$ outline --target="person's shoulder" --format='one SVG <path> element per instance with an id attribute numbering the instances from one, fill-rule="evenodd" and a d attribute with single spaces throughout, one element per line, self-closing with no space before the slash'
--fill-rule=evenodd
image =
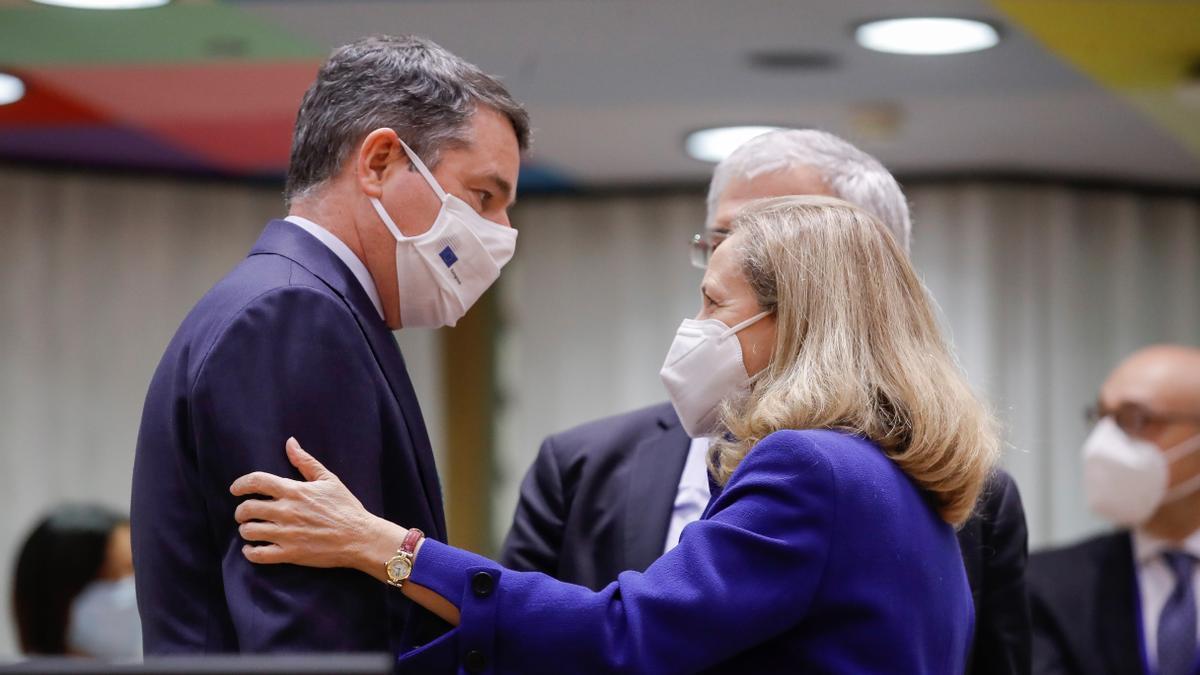
<path id="1" fill-rule="evenodd" d="M 843 431 L 814 429 L 804 430 L 787 430 L 773 432 L 754 445 L 729 479 L 731 484 L 748 475 L 802 478 L 808 482 L 823 476 L 832 481 L 835 475 L 852 483 L 867 479 L 882 472 L 894 473 L 891 463 L 872 441 Z"/>
<path id="2" fill-rule="evenodd" d="M 1124 530 L 1095 536 L 1070 545 L 1041 550 L 1030 555 L 1027 568 L 1027 576 L 1031 591 L 1052 593 L 1081 584 L 1087 584 L 1093 573 L 1101 567 L 1101 562 L 1114 555 L 1131 552 L 1129 534 Z"/>
<path id="3" fill-rule="evenodd" d="M 1014 536 L 1025 537 L 1025 515 L 1020 492 L 1014 479 L 1002 468 L 996 467 L 989 475 L 984 485 L 975 509 L 969 522 L 992 533 L 999 531 L 1014 530 Z"/>
<path id="4" fill-rule="evenodd" d="M 786 481 L 790 484 L 810 489 L 825 483 L 842 500 L 858 503 L 877 499 L 881 492 L 896 494 L 914 491 L 914 486 L 897 464 L 889 458 L 877 444 L 863 436 L 840 430 L 810 429 L 777 431 L 765 437 L 753 447 L 731 477 L 729 483 L 755 476 L 752 480 Z"/>
<path id="5" fill-rule="evenodd" d="M 1045 549 L 1033 553 L 1030 557 L 1030 568 L 1048 568 L 1066 566 L 1106 556 L 1116 549 L 1129 547 L 1129 532 L 1119 531 L 1097 535 L 1075 543 L 1063 546 Z"/>
<path id="6" fill-rule="evenodd" d="M 543 443 L 552 450 L 560 460 L 585 452 L 602 453 L 606 452 L 624 453 L 641 440 L 654 433 L 669 430 L 680 425 L 671 404 L 666 402 L 590 421 L 551 435 Z"/>
<path id="7" fill-rule="evenodd" d="M 810 462 L 817 461 L 824 463 L 835 469 L 849 469 L 856 472 L 873 472 L 890 468 L 891 463 L 875 443 L 859 435 L 837 430 L 819 429 L 802 430 L 779 430 L 765 437 L 746 456 L 760 462 L 775 457 L 785 456 L 805 458 Z"/>
<path id="8" fill-rule="evenodd" d="M 335 303 L 342 304 L 337 296 L 304 267 L 286 257 L 272 254 L 254 254 L 244 259 L 211 288 L 196 304 L 185 319 L 183 329 L 197 329 L 202 332 L 222 329 L 234 318 L 265 306 L 281 303 L 332 309 Z"/>
<path id="9" fill-rule="evenodd" d="M 304 335 L 304 343 L 315 348 L 331 348 L 342 346 L 358 332 L 351 329 L 356 325 L 353 313 L 343 300 L 299 265 L 279 256 L 251 256 L 213 288 L 187 316 L 177 336 L 186 340 L 193 380 L 204 368 L 212 353 L 226 345 L 228 350 L 252 352 L 251 345 L 269 345 Z"/>
<path id="10" fill-rule="evenodd" d="M 996 467 L 989 475 L 985 484 L 985 496 L 994 499 L 1003 499 L 1011 495 L 1017 491 L 1016 483 L 1012 477 L 1006 470 L 1001 467 Z"/>

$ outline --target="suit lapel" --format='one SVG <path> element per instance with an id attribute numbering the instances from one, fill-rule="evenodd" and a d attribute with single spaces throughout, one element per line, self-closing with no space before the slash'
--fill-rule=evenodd
<path id="1" fill-rule="evenodd" d="M 1127 532 L 1113 537 L 1108 553 L 1099 563 L 1101 568 L 1097 577 L 1103 587 L 1096 589 L 1097 607 L 1090 620 L 1095 622 L 1099 646 L 1110 674 L 1145 673 L 1142 655 L 1141 628 L 1136 623 L 1141 615 L 1137 580 L 1134 568 L 1131 539 Z"/>
<path id="2" fill-rule="evenodd" d="M 679 482 L 691 442 L 668 403 L 667 409 L 660 416 L 655 432 L 643 439 L 636 445 L 630 469 L 628 492 L 625 504 L 624 537 L 625 547 L 625 569 L 642 571 L 661 556 L 669 527 Z"/>
<path id="3" fill-rule="evenodd" d="M 366 331 L 376 357 L 380 362 L 393 393 L 402 410 L 404 421 L 409 433 L 410 444 L 414 450 L 422 485 L 430 510 L 431 520 L 438 530 L 430 534 L 444 542 L 447 537 L 441 488 L 431 445 L 417 397 L 414 390 L 401 352 L 393 334 L 382 322 L 377 322 L 377 326 Z"/>
<path id="4" fill-rule="evenodd" d="M 434 523 L 437 531 L 428 534 L 445 542 L 446 530 L 441 490 L 430 442 L 417 399 L 401 353 L 393 335 L 381 318 L 362 286 L 340 259 L 322 243 L 299 227 L 286 221 L 276 220 L 270 222 L 250 254 L 277 254 L 294 261 L 322 280 L 348 304 L 361 328 L 401 410 L 429 511 L 427 515 L 429 522 Z"/>

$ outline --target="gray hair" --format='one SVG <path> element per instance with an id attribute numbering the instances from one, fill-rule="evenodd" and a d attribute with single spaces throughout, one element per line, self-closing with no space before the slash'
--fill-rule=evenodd
<path id="1" fill-rule="evenodd" d="M 836 197 L 856 205 L 879 218 L 892 233 L 903 250 L 909 251 L 911 222 L 907 201 L 898 183 L 878 160 L 837 136 L 823 131 L 808 129 L 782 129 L 762 134 L 741 145 L 715 167 L 708 194 L 708 225 L 712 224 L 720 197 L 734 179 L 744 180 L 799 167 L 811 168 L 819 174 Z"/>
<path id="2" fill-rule="evenodd" d="M 521 151 L 528 147 L 530 130 L 528 114 L 499 81 L 428 39 L 416 36 L 371 36 L 349 43 L 334 50 L 303 97 L 296 119 L 285 193 L 289 204 L 336 175 L 356 145 L 370 132 L 380 128 L 391 128 L 431 167 L 435 166 L 443 149 L 466 144 L 468 123 L 479 105 L 491 108 L 505 116 L 513 126 Z"/>

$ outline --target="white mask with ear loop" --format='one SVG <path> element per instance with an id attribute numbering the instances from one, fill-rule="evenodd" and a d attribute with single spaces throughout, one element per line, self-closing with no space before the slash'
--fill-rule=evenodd
<path id="1" fill-rule="evenodd" d="M 1131 437 L 1121 429 L 1110 416 L 1099 421 L 1083 446 L 1084 486 L 1090 508 L 1099 515 L 1118 525 L 1135 527 L 1145 522 L 1164 504 L 1178 500 L 1200 490 L 1200 474 L 1168 489 L 1170 465 L 1200 450 L 1200 433 L 1164 451 L 1147 441 Z"/>
<path id="2" fill-rule="evenodd" d="M 142 656 L 142 635 L 133 576 L 127 576 L 118 580 L 107 581 L 97 580 L 88 584 L 72 602 L 66 636 L 66 645 L 71 651 L 93 657 L 113 659 L 134 658 Z"/>
<path id="3" fill-rule="evenodd" d="M 697 320 L 683 319 L 659 375 L 685 431 L 692 438 L 710 436 L 718 431 L 719 405 L 728 398 L 745 393 L 749 389 L 750 379 L 745 367 L 740 343 L 735 334 L 773 313 L 767 310 L 731 327 L 716 319 Z"/>
<path id="4" fill-rule="evenodd" d="M 498 278 L 501 270 L 513 256 L 518 233 L 515 229 L 485 219 L 461 199 L 445 192 L 422 161 L 401 139 L 401 145 L 412 163 L 443 204 L 429 231 L 407 238 L 396 225 L 377 198 L 371 197 L 370 203 L 396 240 L 396 257 L 400 318 L 403 328 L 435 328 L 454 325 Z"/>

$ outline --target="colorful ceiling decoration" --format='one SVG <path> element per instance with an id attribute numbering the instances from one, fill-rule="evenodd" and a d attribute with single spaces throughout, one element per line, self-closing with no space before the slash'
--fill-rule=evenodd
<path id="1" fill-rule="evenodd" d="M 1180 0 L 994 0 L 994 4 L 1020 26 L 1035 36 L 1051 51 L 1127 101 L 1200 156 L 1200 111 L 1180 93 L 1183 87 L 1200 87 L 1200 3 Z"/>
<path id="2" fill-rule="evenodd" d="M 247 176 L 280 174 L 285 166 L 296 107 L 326 51 L 224 3 L 184 0 L 159 8 L 121 12 L 75 10 L 12 1 L 0 3 L 0 68 L 21 77 L 28 87 L 25 98 L 0 109 L 0 157 Z"/>
<path id="3" fill-rule="evenodd" d="M 520 177 L 523 191 L 703 182 L 712 168 L 683 154 L 683 138 L 690 129 L 733 123 L 817 126 L 854 139 L 900 172 L 1022 171 L 1196 184 L 1200 179 L 1200 89 L 1194 69 L 1200 51 L 1200 3 L 1171 0 L 957 0 L 954 7 L 1002 26 L 1000 45 L 978 53 L 939 58 L 873 54 L 855 45 L 847 29 L 877 11 L 878 0 L 842 0 L 836 3 L 783 3 L 776 0 L 627 0 L 176 0 L 163 7 L 124 11 L 96 11 L 47 6 L 27 0 L 0 0 L 0 70 L 22 78 L 27 95 L 14 104 L 0 106 L 0 160 L 279 180 L 286 168 L 292 125 L 300 98 L 331 47 L 372 31 L 423 33 L 502 76 L 533 113 L 537 141 Z M 838 66 L 825 70 L 761 71 L 747 58 L 762 48 L 801 48 L 828 53 Z M 864 105 L 893 111 L 890 130 L 872 137 L 856 121 Z M 894 2 L 893 14 L 927 11 L 927 1 Z M 1188 76 L 1195 86 L 1183 97 L 1179 86 Z"/>

